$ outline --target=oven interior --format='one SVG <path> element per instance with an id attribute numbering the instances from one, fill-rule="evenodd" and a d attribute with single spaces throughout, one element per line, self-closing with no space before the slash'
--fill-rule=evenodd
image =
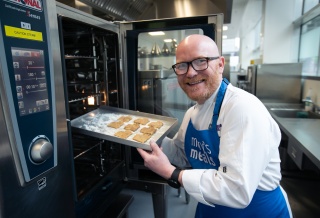
<path id="1" fill-rule="evenodd" d="M 119 67 L 118 35 L 113 32 L 83 23 L 80 21 L 61 16 L 58 16 L 59 29 L 63 68 L 63 74 L 67 119 L 71 120 L 98 108 L 103 105 L 119 107 L 119 82 L 118 84 Z M 123 145 L 77 133 L 71 127 L 69 122 L 68 128 L 69 139 L 69 143 L 72 147 L 73 153 L 72 162 L 74 177 L 74 188 L 77 217 L 93 216 L 98 217 L 119 193 L 123 189 L 124 169 L 124 149 Z"/>

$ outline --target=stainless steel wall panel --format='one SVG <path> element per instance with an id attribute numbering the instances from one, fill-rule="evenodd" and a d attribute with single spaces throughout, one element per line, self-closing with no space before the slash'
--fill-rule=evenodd
<path id="1" fill-rule="evenodd" d="M 61 3 L 57 2 L 56 1 L 56 6 L 57 14 L 60 15 L 87 23 L 88 24 L 92 25 L 117 33 L 119 32 L 119 27 L 118 25 L 113 23 L 97 17 L 92 15 L 78 10 Z"/>
<path id="2" fill-rule="evenodd" d="M 299 103 L 301 98 L 301 88 L 302 76 L 301 78 L 302 67 L 301 63 L 288 63 L 283 64 L 265 64 L 257 65 L 256 82 L 256 96 L 260 99 L 267 101 L 271 101 L 293 103 Z"/>
<path id="3" fill-rule="evenodd" d="M 129 1 L 127 0 L 106 0 L 108 1 L 100 0 L 79 0 L 82 2 L 96 9 L 97 10 L 104 12 L 116 18 L 116 20 L 134 20 L 138 18 L 145 10 L 149 8 L 152 4 L 150 1 L 142 0 Z"/>

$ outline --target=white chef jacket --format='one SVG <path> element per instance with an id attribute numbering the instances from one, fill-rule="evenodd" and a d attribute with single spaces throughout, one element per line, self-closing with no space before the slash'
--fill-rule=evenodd
<path id="1" fill-rule="evenodd" d="M 278 187 L 281 179 L 280 166 L 280 160 L 278 148 L 281 137 L 280 129 L 265 107 L 258 98 L 251 94 L 230 84 L 227 88 L 220 112 L 217 124 L 221 124 L 220 141 L 220 149 L 219 156 L 220 166 L 218 170 L 212 169 L 201 169 L 185 170 L 182 177 L 183 185 L 186 191 L 198 201 L 204 204 L 212 206 L 215 204 L 236 208 L 245 208 L 250 202 L 256 189 L 268 191 Z M 216 97 L 218 90 L 202 105 L 198 104 L 188 109 L 185 115 L 179 130 L 173 139 L 165 138 L 161 144 L 163 151 L 168 157 L 171 163 L 182 168 L 185 168 L 190 166 L 185 155 L 184 148 L 185 133 L 190 119 L 197 130 L 207 130 L 212 120 Z"/>

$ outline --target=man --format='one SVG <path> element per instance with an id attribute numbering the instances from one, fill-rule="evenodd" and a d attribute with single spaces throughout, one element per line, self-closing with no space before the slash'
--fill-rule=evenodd
<path id="1" fill-rule="evenodd" d="M 195 106 L 189 108 L 185 115 L 179 130 L 173 139 L 166 138 L 161 142 L 162 150 L 154 142 L 150 143 L 153 152 L 147 152 L 138 148 L 138 151 L 144 160 L 146 166 L 156 173 L 168 180 L 169 184 L 175 187 L 183 186 L 187 192 L 199 202 L 196 213 L 196 217 L 292 217 L 286 194 L 280 186 L 281 175 L 280 170 L 280 161 L 278 149 L 281 137 L 280 129 L 264 106 L 255 96 L 233 86 L 223 79 L 224 59 L 220 54 L 214 41 L 207 36 L 199 35 L 191 35 L 184 39 L 177 48 L 176 55 L 176 63 L 173 67 L 180 85 L 189 98 L 197 102 Z"/>

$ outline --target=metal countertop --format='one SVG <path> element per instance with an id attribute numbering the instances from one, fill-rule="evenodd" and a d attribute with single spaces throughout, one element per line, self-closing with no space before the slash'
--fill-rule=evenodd
<path id="1" fill-rule="evenodd" d="M 303 153 L 320 169 L 320 119 L 316 119 L 294 118 L 285 118 L 279 117 L 273 113 L 270 109 L 270 105 L 275 105 L 271 103 L 264 103 L 267 108 L 272 116 L 279 125 L 280 129 L 290 138 L 295 139 L 298 143 Z"/>

